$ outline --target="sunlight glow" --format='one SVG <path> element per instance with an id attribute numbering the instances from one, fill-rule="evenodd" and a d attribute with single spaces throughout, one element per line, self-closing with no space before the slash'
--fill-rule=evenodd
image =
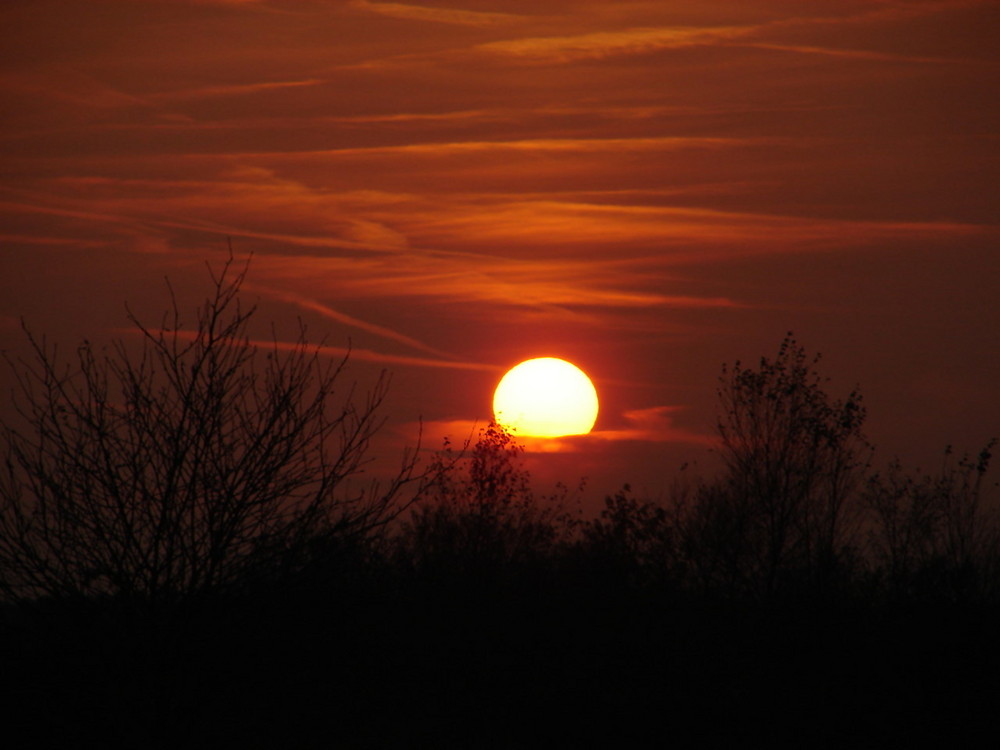
<path id="1" fill-rule="evenodd" d="M 507 372 L 494 392 L 493 409 L 496 421 L 519 436 L 544 437 L 557 437 L 589 433 L 595 424 L 598 412 L 598 397 L 592 382 L 584 372 L 574 365 L 564 360 L 546 357 L 524 361 Z"/>

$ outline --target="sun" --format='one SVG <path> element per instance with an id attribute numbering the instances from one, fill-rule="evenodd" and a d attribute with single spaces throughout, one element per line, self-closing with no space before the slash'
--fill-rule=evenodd
<path id="1" fill-rule="evenodd" d="M 599 408 L 596 390 L 590 379 L 581 369 L 562 359 L 546 357 L 527 360 L 510 369 L 501 380 L 494 393 L 493 408 L 495 419 L 499 424 L 520 436 L 541 437 L 557 437 L 590 433 L 595 423 Z"/>

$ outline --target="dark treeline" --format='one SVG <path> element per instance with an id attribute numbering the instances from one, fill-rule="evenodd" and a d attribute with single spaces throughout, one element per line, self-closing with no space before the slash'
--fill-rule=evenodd
<path id="1" fill-rule="evenodd" d="M 814 360 L 789 335 L 773 359 L 725 368 L 720 378 L 719 476 L 678 478 L 666 499 L 653 501 L 624 490 L 607 499 L 598 517 L 581 517 L 567 487 L 537 495 L 514 437 L 492 424 L 462 450 L 442 450 L 421 464 L 410 454 L 387 484 L 359 482 L 385 385 L 333 407 L 341 368 L 326 366 L 303 338 L 292 350 L 254 350 L 238 295 L 243 276 L 226 265 L 189 333 L 178 311 L 156 328 L 144 327 L 143 349 L 80 347 L 73 366 L 61 366 L 45 343 L 33 338 L 35 360 L 14 363 L 19 418 L 4 426 L 4 465 L 0 485 L 0 589 L 4 601 L 0 652 L 6 733 L 64 746 L 191 747 L 232 746 L 529 747 L 612 741 L 624 747 L 727 740 L 890 746 L 918 737 L 955 737 L 993 722 L 1000 706 L 1000 537 L 989 470 L 991 443 L 971 457 L 948 452 L 932 473 L 905 470 L 897 461 L 875 470 L 861 395 L 831 399 Z"/>

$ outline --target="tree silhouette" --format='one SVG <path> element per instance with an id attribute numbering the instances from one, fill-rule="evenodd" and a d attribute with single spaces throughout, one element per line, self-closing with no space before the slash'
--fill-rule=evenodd
<path id="1" fill-rule="evenodd" d="M 369 442 L 380 425 L 377 413 L 388 387 L 385 373 L 358 404 L 350 390 L 338 406 L 333 403 L 346 360 L 329 361 L 305 341 L 303 325 L 294 344 L 254 345 L 247 331 L 254 309 L 242 307 L 238 296 L 248 268 L 236 269 L 231 255 L 218 274 L 212 273 L 213 291 L 198 312 L 193 330 L 186 329 L 176 303 L 158 327 L 149 327 L 128 312 L 142 343 L 138 353 L 121 339 L 103 351 L 84 341 L 70 366 L 58 363 L 55 349 L 28 333 L 34 357 L 10 363 L 16 376 L 15 404 L 21 420 L 3 424 L 3 470 L 0 479 L 0 588 L 10 598 L 26 600 L 42 596 L 68 599 L 106 595 L 121 601 L 154 607 L 229 588 L 252 576 L 297 566 L 312 540 L 366 536 L 403 510 L 403 486 L 419 479 L 411 453 L 389 484 L 348 487 L 348 479 L 363 472 Z"/>
<path id="2" fill-rule="evenodd" d="M 725 505 L 726 521 L 740 536 L 728 542 L 741 552 L 739 563 L 759 594 L 770 596 L 789 573 L 804 575 L 820 586 L 827 584 L 838 563 L 845 526 L 846 503 L 865 473 L 871 449 L 861 430 L 866 414 L 859 391 L 852 391 L 845 401 L 832 401 L 825 391 L 824 382 L 816 371 L 819 355 L 810 360 L 790 332 L 781 344 L 776 359 L 761 358 L 758 369 L 747 368 L 737 361 L 731 368 L 723 366 L 718 393 L 722 410 L 717 429 L 721 438 L 720 454 L 725 465 L 724 492 L 711 497 L 712 503 Z"/>
<path id="3" fill-rule="evenodd" d="M 604 575 L 615 579 L 615 583 L 641 587 L 666 581 L 678 583 L 683 576 L 679 536 L 680 522 L 684 509 L 679 502 L 668 506 L 646 499 L 641 499 L 634 496 L 629 485 L 625 485 L 622 489 L 604 500 L 604 507 L 598 516 L 582 523 L 579 549 L 596 562 Z"/>
<path id="4" fill-rule="evenodd" d="M 561 486 L 555 495 L 538 500 L 532 490 L 530 473 L 519 464 L 523 448 L 517 444 L 513 435 L 492 421 L 481 433 L 468 455 L 452 455 L 450 449 L 445 450 L 432 472 L 438 481 L 403 526 L 399 542 L 404 556 L 420 569 L 436 575 L 496 576 L 546 559 L 569 532 L 572 524 L 565 507 L 566 490 Z"/>
<path id="5" fill-rule="evenodd" d="M 948 446 L 939 474 L 906 474 L 898 460 L 892 462 L 885 471 L 872 475 L 866 484 L 863 499 L 874 521 L 870 534 L 874 559 L 891 599 L 927 598 L 974 599 L 995 597 L 1000 589 L 1000 527 L 996 507 L 987 502 L 985 481 L 996 440 L 991 440 L 974 459 L 966 454 L 956 459 L 953 450 Z"/>

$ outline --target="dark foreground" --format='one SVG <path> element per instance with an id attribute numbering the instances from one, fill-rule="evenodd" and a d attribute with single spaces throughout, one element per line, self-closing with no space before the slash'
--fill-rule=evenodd
<path id="1" fill-rule="evenodd" d="M 687 600 L 671 594 L 536 581 L 473 588 L 384 581 L 298 590 L 279 589 L 238 601 L 205 603 L 155 615 L 119 612 L 108 604 L 57 612 L 8 613 L 2 645 L 4 733 L 52 746 L 153 747 L 448 747 L 471 748 L 566 747 L 612 742 L 621 747 L 712 744 L 719 741 L 817 746 L 888 747 L 919 738 L 956 739 L 1000 723 L 1000 620 L 995 609 L 965 605 L 736 605 Z"/>

